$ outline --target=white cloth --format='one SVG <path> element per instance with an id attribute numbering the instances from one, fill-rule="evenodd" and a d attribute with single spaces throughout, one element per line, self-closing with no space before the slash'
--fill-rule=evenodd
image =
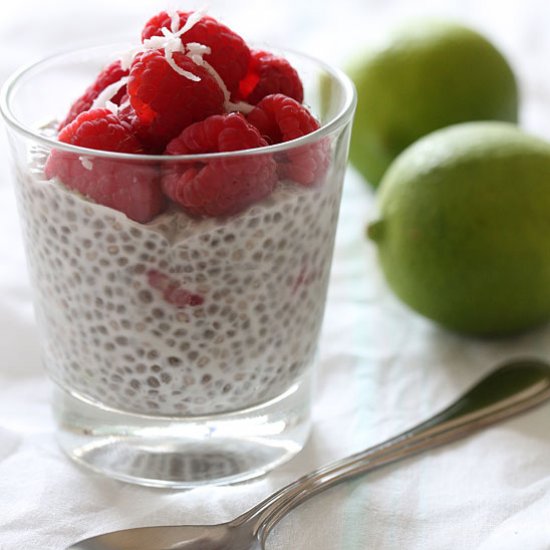
<path id="1" fill-rule="evenodd" d="M 445 405 L 501 359 L 526 354 L 550 357 L 550 329 L 545 327 L 516 338 L 498 341 L 481 341 L 452 335 L 411 313 L 391 296 L 380 274 L 372 246 L 364 239 L 363 226 L 373 211 L 373 194 L 351 170 L 346 183 L 322 344 L 319 384 L 316 395 L 314 432 L 303 453 L 261 480 L 237 486 L 180 491 L 155 490 L 123 484 L 82 470 L 64 457 L 54 442 L 54 425 L 48 402 L 51 385 L 41 370 L 28 281 L 7 162 L 8 150 L 4 134 L 0 143 L 0 408 L 0 550 L 56 550 L 85 536 L 114 529 L 157 524 L 219 522 L 235 516 L 257 501 L 310 469 L 375 443 L 422 420 Z M 394 550 L 439 550 L 463 548 L 483 550 L 550 549 L 550 404 L 454 444 L 373 473 L 322 494 L 295 511 L 278 526 L 268 543 L 269 550 Z M 550 11 L 544 1 L 503 2 L 496 0 L 479 3 L 471 1 L 363 2 L 359 0 L 304 2 L 285 0 L 224 3 L 212 0 L 210 9 L 247 37 L 302 50 L 339 64 L 370 37 L 405 16 L 422 13 L 459 16 L 486 32 L 508 53 L 520 75 L 525 98 L 524 125 L 550 135 L 547 67 L 550 39 L 547 29 Z M 163 2 L 98 1 L 87 2 L 20 0 L 3 4 L 0 25 L 0 83 L 17 66 L 71 45 L 130 36 L 149 15 L 165 7 Z"/>

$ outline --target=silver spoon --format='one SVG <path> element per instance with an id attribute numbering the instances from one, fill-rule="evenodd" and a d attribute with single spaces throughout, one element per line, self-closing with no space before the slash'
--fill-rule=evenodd
<path id="1" fill-rule="evenodd" d="M 230 522 L 216 525 L 193 525 L 135 528 L 92 537 L 72 545 L 66 550 L 259 550 L 263 548 L 268 535 L 272 529 L 287 513 L 314 495 L 350 478 L 423 451 L 464 437 L 477 430 L 522 412 L 541 403 L 550 398 L 550 365 L 543 361 L 532 359 L 512 360 L 494 370 L 446 409 L 415 427 L 380 444 L 314 471 L 278 491 L 253 508 Z"/>

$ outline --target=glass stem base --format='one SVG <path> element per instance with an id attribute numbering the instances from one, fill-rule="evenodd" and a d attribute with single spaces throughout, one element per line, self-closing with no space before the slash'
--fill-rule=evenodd
<path id="1" fill-rule="evenodd" d="M 309 434 L 311 425 L 311 375 L 307 375 L 282 395 L 262 405 L 233 413 L 187 418 L 137 415 L 99 407 L 57 387 L 54 399 L 54 410 L 58 426 L 58 439 L 63 450 L 76 462 L 93 470 L 119 480 L 142 485 L 171 488 L 191 488 L 205 485 L 237 483 L 260 476 L 291 458 L 303 448 Z"/>

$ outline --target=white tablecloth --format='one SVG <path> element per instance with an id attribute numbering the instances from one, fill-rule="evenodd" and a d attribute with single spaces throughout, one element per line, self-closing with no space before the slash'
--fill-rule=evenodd
<path id="1" fill-rule="evenodd" d="M 350 169 L 347 179 L 322 343 L 319 384 L 316 394 L 314 433 L 300 456 L 261 480 L 238 486 L 180 491 L 153 490 L 119 483 L 80 469 L 63 457 L 54 440 L 54 426 L 48 403 L 51 385 L 41 370 L 30 294 L 10 178 L 6 139 L 1 135 L 0 150 L 0 550 L 56 550 L 84 536 L 124 527 L 172 523 L 207 523 L 227 520 L 308 470 L 382 440 L 432 414 L 503 358 L 526 354 L 550 357 L 550 328 L 543 328 L 516 338 L 498 341 L 481 341 L 452 335 L 411 313 L 390 295 L 380 274 L 372 246 L 364 240 L 363 226 L 373 211 L 373 194 Z M 365 550 L 418 550 L 467 549 L 491 550 L 550 549 L 550 408 L 549 404 L 525 416 L 501 424 L 475 436 L 348 483 L 310 501 L 283 521 L 270 539 L 268 549 Z M 547 63 L 550 52 L 550 11 L 544 1 L 374 1 L 348 0 L 299 3 L 286 0 L 224 3 L 212 0 L 210 10 L 248 38 L 299 49 L 340 64 L 360 46 L 398 20 L 423 13 L 457 16 L 488 34 L 506 51 L 520 75 L 525 101 L 522 124 L 539 133 L 550 136 L 550 80 Z M 145 1 L 46 2 L 20 0 L 2 4 L 0 24 L 0 82 L 19 65 L 68 46 L 133 36 L 149 15 L 165 7 L 163 2 Z"/>

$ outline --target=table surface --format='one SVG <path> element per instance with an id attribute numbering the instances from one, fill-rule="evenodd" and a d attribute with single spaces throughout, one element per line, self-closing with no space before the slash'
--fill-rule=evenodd
<path id="1" fill-rule="evenodd" d="M 550 328 L 544 327 L 515 338 L 484 342 L 451 334 L 410 312 L 391 296 L 378 269 L 373 248 L 364 240 L 364 225 L 375 213 L 374 195 L 350 168 L 346 181 L 321 348 L 320 374 L 315 400 L 313 433 L 304 451 L 295 459 L 258 481 L 231 487 L 203 488 L 191 491 L 166 491 L 130 486 L 94 475 L 70 463 L 56 446 L 49 404 L 51 385 L 41 369 L 31 299 L 9 169 L 7 141 L 0 136 L 0 412 L 0 550 L 56 550 L 86 535 L 125 527 L 173 523 L 208 523 L 226 520 L 310 469 L 385 439 L 434 413 L 502 359 L 522 355 L 550 356 Z M 413 549 L 548 550 L 550 546 L 550 409 L 550 404 L 465 440 L 342 485 L 301 506 L 277 527 L 267 546 L 271 550 L 316 548 L 320 550 Z M 511 60 L 520 79 L 523 99 L 522 125 L 539 135 L 550 136 L 550 100 L 547 61 L 550 50 L 550 11 L 545 1 L 404 1 L 318 0 L 315 4 L 276 0 L 222 2 L 211 0 L 209 10 L 249 39 L 299 49 L 340 65 L 392 25 L 414 15 L 454 16 L 476 27 L 496 42 Z M 0 83 L 18 66 L 60 49 L 135 36 L 143 22 L 166 4 L 154 1 L 81 2 L 21 0 L 3 5 L 0 26 Z M 195 1 L 177 7 L 201 7 Z"/>

